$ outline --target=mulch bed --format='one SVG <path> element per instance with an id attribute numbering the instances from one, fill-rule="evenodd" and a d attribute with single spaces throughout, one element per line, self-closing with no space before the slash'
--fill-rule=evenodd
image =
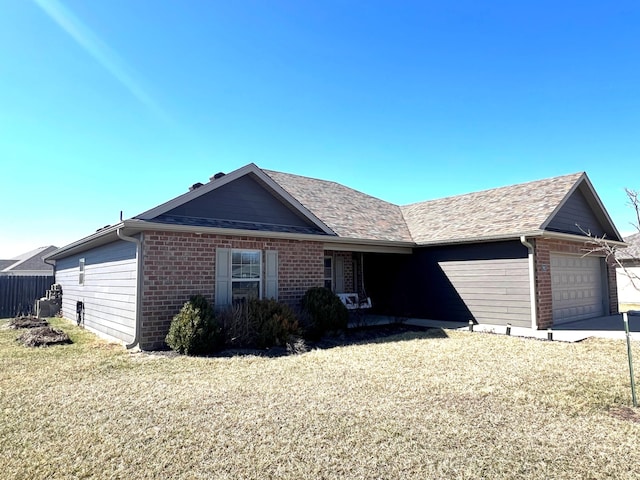
<path id="1" fill-rule="evenodd" d="M 333 336 L 328 335 L 317 341 L 307 341 L 300 339 L 287 346 L 278 346 L 263 350 L 247 348 L 226 348 L 213 355 L 219 357 L 230 357 L 240 355 L 252 355 L 266 357 L 278 357 L 287 355 L 303 353 L 315 349 L 326 349 L 363 343 L 384 342 L 389 337 L 410 332 L 424 332 L 429 331 L 435 336 L 447 336 L 438 329 L 400 324 L 378 325 L 352 328 L 341 334 Z"/>
<path id="2" fill-rule="evenodd" d="M 37 347 L 72 343 L 71 339 L 66 333 L 61 330 L 47 326 L 45 327 L 38 327 L 29 329 L 20 335 L 17 339 L 17 341 L 29 347 Z"/>
<path id="3" fill-rule="evenodd" d="M 15 329 L 47 327 L 49 324 L 47 320 L 32 316 L 21 316 L 13 318 L 9 321 L 8 326 Z"/>

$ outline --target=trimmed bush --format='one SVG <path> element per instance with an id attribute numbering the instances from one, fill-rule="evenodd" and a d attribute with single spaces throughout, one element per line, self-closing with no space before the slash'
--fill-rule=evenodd
<path id="1" fill-rule="evenodd" d="M 255 333 L 255 345 L 259 348 L 267 348 L 276 345 L 286 345 L 289 341 L 290 337 L 299 334 L 298 321 L 290 307 L 271 299 L 265 300 L 251 299 L 248 304 L 248 314 L 249 322 L 252 326 Z"/>
<path id="2" fill-rule="evenodd" d="M 206 298 L 201 295 L 196 295 L 191 297 L 189 301 L 185 303 L 181 310 L 173 319 L 168 333 L 165 340 L 170 348 L 182 354 L 196 355 L 210 353 L 219 349 L 222 345 L 223 340 L 222 329 L 218 326 L 214 317 L 213 310 Z"/>
<path id="3" fill-rule="evenodd" d="M 305 314 L 304 331 L 305 336 L 310 339 L 317 340 L 327 333 L 335 333 L 347 328 L 349 315 L 347 309 L 338 296 L 331 291 L 323 287 L 315 287 L 307 290 L 302 300 L 302 309 Z"/>

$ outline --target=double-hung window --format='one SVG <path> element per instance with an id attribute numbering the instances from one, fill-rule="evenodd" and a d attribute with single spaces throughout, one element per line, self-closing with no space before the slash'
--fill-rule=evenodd
<path id="1" fill-rule="evenodd" d="M 221 247 L 216 249 L 215 282 L 215 305 L 219 307 L 231 305 L 235 301 L 240 301 L 255 298 L 263 298 L 278 299 L 278 250 L 264 250 L 234 249 Z"/>
<path id="2" fill-rule="evenodd" d="M 232 299 L 235 301 L 261 297 L 262 270 L 261 251 L 257 250 L 239 250 L 233 249 L 231 257 L 231 281 Z"/>

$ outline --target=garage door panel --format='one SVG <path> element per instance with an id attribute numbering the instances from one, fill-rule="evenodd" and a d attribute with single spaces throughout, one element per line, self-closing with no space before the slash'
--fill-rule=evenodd
<path id="1" fill-rule="evenodd" d="M 588 257 L 551 254 L 552 293 L 553 303 L 553 316 L 554 324 L 599 316 L 604 314 L 601 259 L 597 257 Z"/>

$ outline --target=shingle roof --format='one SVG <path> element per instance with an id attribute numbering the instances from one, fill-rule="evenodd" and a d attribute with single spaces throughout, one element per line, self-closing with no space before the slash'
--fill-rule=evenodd
<path id="1" fill-rule="evenodd" d="M 620 249 L 616 255 L 617 258 L 622 259 L 640 259 L 640 233 L 636 233 L 625 238 L 625 242 L 629 244 L 628 248 Z"/>
<path id="2" fill-rule="evenodd" d="M 323 222 L 340 237 L 366 239 L 413 242 L 399 206 L 387 202 L 334 182 L 267 170 L 263 171 L 306 208 Z"/>
<path id="3" fill-rule="evenodd" d="M 577 173 L 568 175 L 462 195 L 418 203 L 401 207 L 404 216 L 414 241 L 419 244 L 470 240 L 474 239 L 517 236 L 525 233 L 539 230 L 584 174 Z"/>
<path id="4" fill-rule="evenodd" d="M 402 206 L 398 206 L 334 182 L 267 170 L 262 170 L 341 237 L 415 242 L 419 244 L 441 243 L 489 238 L 508 238 L 539 231 L 583 176 L 582 172 L 547 179 Z"/>

